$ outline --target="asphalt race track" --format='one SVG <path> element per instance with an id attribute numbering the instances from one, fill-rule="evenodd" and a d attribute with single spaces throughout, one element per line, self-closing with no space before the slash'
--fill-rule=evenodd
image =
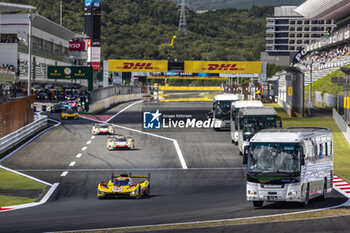
<path id="1" fill-rule="evenodd" d="M 236 146 L 232 144 L 228 131 L 215 131 L 211 129 L 187 129 L 155 130 L 146 132 L 164 136 L 166 139 L 126 129 L 142 130 L 142 111 L 151 108 L 158 108 L 170 114 L 179 111 L 204 119 L 211 106 L 210 102 L 205 103 L 189 102 L 155 104 L 143 103 L 136 104 L 121 113 L 110 121 L 125 128 L 118 128 L 118 133 L 134 136 L 136 149 L 112 151 L 106 149 L 106 135 L 101 135 L 91 138 L 91 129 L 93 122 L 85 119 L 62 121 L 61 125 L 47 132 L 1 163 L 4 166 L 35 177 L 50 183 L 60 183 L 47 203 L 36 207 L 0 213 L 0 232 L 46 232 L 136 226 L 224 219 L 285 213 L 329 207 L 346 202 L 345 198 L 334 190 L 328 197 L 326 201 L 312 200 L 307 208 L 293 203 L 281 203 L 267 205 L 260 209 L 256 209 L 245 198 L 245 184 L 246 180 L 245 169 L 242 164 L 242 159 Z M 131 172 L 136 175 L 146 175 L 151 172 L 151 195 L 147 198 L 135 199 L 112 199 L 100 200 L 96 198 L 96 189 L 99 182 L 108 180 L 112 173 Z M 168 232 L 252 232 L 252 228 L 260 228 L 259 232 L 287 232 L 292 229 L 293 223 L 269 224 L 186 230 L 173 230 Z M 335 229 L 341 219 L 345 221 L 350 218 L 336 218 L 336 220 L 317 224 L 311 220 L 315 230 L 325 224 L 328 229 Z M 100 114 L 112 116 L 131 103 L 125 103 Z M 169 138 L 177 141 L 188 169 L 184 169 L 173 141 Z M 57 114 L 48 113 L 49 117 L 61 121 Z M 65 176 L 61 176 L 64 171 L 68 172 Z M 302 221 L 301 225 L 310 221 Z"/>

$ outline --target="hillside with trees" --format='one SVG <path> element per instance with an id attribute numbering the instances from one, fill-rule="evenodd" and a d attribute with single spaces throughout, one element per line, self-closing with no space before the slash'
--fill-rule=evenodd
<path id="1" fill-rule="evenodd" d="M 103 59 L 113 58 L 118 59 L 168 59 L 171 55 L 171 59 L 179 61 L 192 60 L 259 60 L 260 54 L 265 48 L 265 17 L 273 15 L 273 7 L 259 7 L 254 5 L 248 9 L 225 9 L 199 14 L 191 10 L 186 12 L 188 34 L 178 32 L 179 12 L 179 6 L 169 0 L 102 0 L 102 55 Z M 63 25 L 77 33 L 82 33 L 84 26 L 83 1 L 77 0 L 63 0 Z M 37 7 L 37 12 L 59 24 L 59 1 L 53 0 L 4 0 L 13 3 L 30 4 Z M 176 35 L 174 46 L 170 48 L 170 40 Z"/>
<path id="2" fill-rule="evenodd" d="M 304 2 L 306 1 L 304 0 L 187 0 L 187 3 L 190 9 L 197 11 L 202 10 L 212 10 L 230 8 L 239 8 L 237 9 L 245 8 L 249 8 L 253 5 L 264 6 L 286 6 L 290 5 L 294 6 L 298 6 Z M 180 0 L 173 0 L 174 2 L 179 3 L 182 1 Z"/>

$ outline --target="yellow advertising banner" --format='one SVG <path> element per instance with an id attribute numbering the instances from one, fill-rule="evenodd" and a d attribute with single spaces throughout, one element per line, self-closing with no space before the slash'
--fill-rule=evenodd
<path id="1" fill-rule="evenodd" d="M 242 73 L 245 74 L 250 73 L 248 74 L 255 73 L 261 73 L 262 69 L 262 62 L 258 61 L 253 62 L 231 61 L 185 61 L 184 67 L 184 72 L 189 73 L 233 73 L 238 74 Z"/>
<path id="2" fill-rule="evenodd" d="M 228 80 L 228 77 L 221 77 L 199 76 L 149 76 L 146 78 L 151 79 L 172 79 L 195 80 L 224 80 L 222 81 Z"/>
<path id="3" fill-rule="evenodd" d="M 346 97 L 347 101 L 347 107 L 345 108 L 350 109 L 350 97 Z"/>
<path id="4" fill-rule="evenodd" d="M 292 87 L 288 87 L 288 96 L 292 96 L 293 92 L 293 91 Z"/>
<path id="5" fill-rule="evenodd" d="M 344 97 L 344 109 L 348 108 L 347 107 L 347 99 L 348 98 Z"/>
<path id="6" fill-rule="evenodd" d="M 167 72 L 168 70 L 168 61 L 166 60 L 109 60 L 108 63 L 108 71 L 111 72 Z"/>

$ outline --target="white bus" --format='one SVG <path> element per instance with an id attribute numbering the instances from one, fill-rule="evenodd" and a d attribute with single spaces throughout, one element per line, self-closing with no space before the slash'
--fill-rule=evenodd
<path id="1" fill-rule="evenodd" d="M 259 132 L 251 139 L 247 167 L 247 183 L 246 190 L 247 200 L 253 202 L 254 207 L 262 207 L 264 201 L 269 202 L 287 201 L 288 202 L 299 202 L 307 205 L 310 199 L 320 196 L 325 199 L 328 193 L 332 191 L 333 183 L 333 147 L 332 134 L 330 130 L 326 128 L 308 127 L 299 128 L 293 127 L 285 129 L 267 129 Z"/>
<path id="2" fill-rule="evenodd" d="M 244 107 L 262 107 L 264 106 L 262 102 L 260 101 L 235 101 L 237 102 L 232 102 L 231 106 L 230 117 L 230 121 L 231 135 L 232 143 L 238 144 L 238 118 L 237 118 L 239 110 Z"/>
<path id="3" fill-rule="evenodd" d="M 230 111 L 232 102 L 238 101 L 239 99 L 238 95 L 236 94 L 219 94 L 221 95 L 216 95 L 214 98 L 213 104 L 214 114 L 213 112 L 214 128 L 215 130 L 219 130 L 225 128 L 229 129 L 230 127 Z"/>
<path id="4" fill-rule="evenodd" d="M 247 160 L 247 156 L 249 148 L 249 143 L 251 138 L 258 132 L 264 129 L 282 127 L 281 118 L 277 114 L 277 113 L 273 107 L 267 106 L 269 107 L 245 107 L 240 109 L 238 113 L 238 147 L 241 155 L 243 155 L 243 164 L 246 164 Z"/>

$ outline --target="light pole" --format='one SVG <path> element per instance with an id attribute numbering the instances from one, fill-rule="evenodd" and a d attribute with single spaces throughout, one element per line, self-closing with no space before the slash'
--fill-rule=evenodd
<path id="1" fill-rule="evenodd" d="M 28 96 L 32 95 L 31 94 L 31 77 L 32 59 L 32 49 L 31 45 L 32 35 L 32 21 L 34 16 L 33 15 L 31 9 L 28 16 L 29 20 L 28 38 Z"/>
<path id="2" fill-rule="evenodd" d="M 309 115 L 311 115 L 312 101 L 312 73 L 313 67 L 312 69 L 313 62 L 311 58 L 309 59 L 308 59 L 307 63 L 309 66 L 310 75 L 309 80 L 309 94 L 308 107 L 308 111 Z"/>

